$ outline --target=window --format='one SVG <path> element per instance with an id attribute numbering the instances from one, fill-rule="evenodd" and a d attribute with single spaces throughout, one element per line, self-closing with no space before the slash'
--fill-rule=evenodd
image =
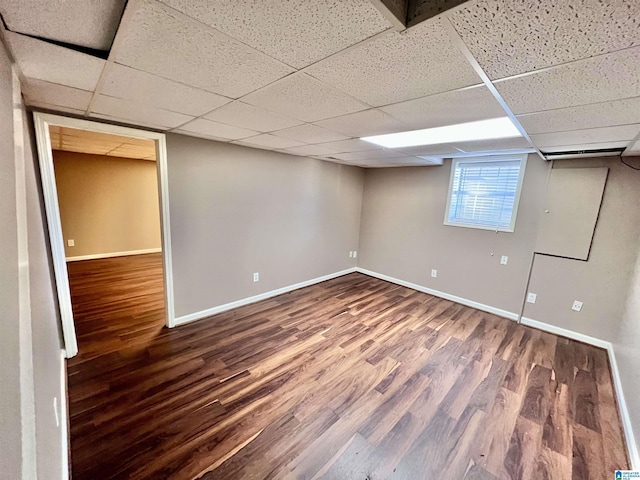
<path id="1" fill-rule="evenodd" d="M 514 231 L 519 199 L 526 163 L 526 155 L 473 158 L 461 158 L 453 160 L 451 174 L 447 208 L 444 224 L 449 225 L 509 232 Z"/>

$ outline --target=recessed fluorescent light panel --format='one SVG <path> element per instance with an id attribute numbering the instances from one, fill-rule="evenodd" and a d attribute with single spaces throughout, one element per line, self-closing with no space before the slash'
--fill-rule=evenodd
<path id="1" fill-rule="evenodd" d="M 508 138 L 523 136 L 508 117 L 492 119 L 440 127 L 381 135 L 360 138 L 363 140 L 388 148 L 394 148 L 451 143 Z"/>

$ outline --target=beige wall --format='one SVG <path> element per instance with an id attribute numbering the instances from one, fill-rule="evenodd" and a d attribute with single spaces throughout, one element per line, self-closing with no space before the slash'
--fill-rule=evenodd
<path id="1" fill-rule="evenodd" d="M 615 341 L 620 320 L 623 316 L 624 304 L 631 280 L 637 254 L 637 240 L 640 236 L 640 206 L 637 201 L 640 190 L 640 173 L 625 166 L 616 158 L 597 160 L 564 160 L 554 162 L 554 168 L 591 167 L 608 166 L 609 173 L 588 261 L 584 261 L 537 255 L 534 263 L 529 290 L 537 294 L 536 304 L 526 304 L 524 316 L 546 323 L 608 341 Z M 585 303 L 580 313 L 571 310 L 574 299 Z"/>
<path id="2" fill-rule="evenodd" d="M 167 138 L 172 249 L 176 316 L 186 315 L 356 266 L 354 259 L 348 257 L 348 251 L 357 250 L 364 170 L 311 159 L 171 134 Z M 259 272 L 261 280 L 255 284 L 252 280 L 253 272 Z"/>
<path id="3" fill-rule="evenodd" d="M 617 340 L 614 344 L 616 358 L 624 391 L 625 398 L 631 419 L 631 423 L 636 427 L 635 435 L 636 447 L 640 453 L 640 329 L 640 255 L 636 262 L 629 292 L 625 304 L 625 309 Z M 640 237 L 633 243 L 640 253 Z"/>
<path id="4" fill-rule="evenodd" d="M 0 230 L 0 317 L 0 464 L 1 475 L 7 478 L 21 478 L 22 458 L 20 368 L 19 284 L 18 271 L 18 252 L 16 202 L 16 177 L 14 155 L 13 96 L 11 66 L 4 49 L 0 44 Z"/>
<path id="5" fill-rule="evenodd" d="M 366 269 L 513 313 L 519 313 L 535 239 L 539 209 L 544 199 L 549 165 L 534 156 L 529 156 L 527 163 L 516 226 L 514 233 L 496 233 L 491 231 L 443 225 L 449 182 L 451 161 L 446 161 L 443 167 L 420 167 L 385 169 L 368 169 L 366 173 L 360 241 L 359 266 Z M 502 254 L 509 257 L 507 266 L 499 265 Z M 438 269 L 438 278 L 431 278 L 431 269 Z"/>
<path id="6" fill-rule="evenodd" d="M 66 452 L 62 446 L 63 430 L 67 425 L 56 426 L 53 406 L 55 397 L 61 409 L 62 389 L 61 334 L 54 297 L 51 265 L 48 256 L 43 209 L 36 163 L 33 153 L 33 128 L 20 101 L 20 90 L 13 92 L 10 65 L 0 43 L 0 225 L 0 286 L 0 477 L 9 479 L 30 478 L 63 478 L 64 458 Z M 13 114 L 24 123 L 14 129 Z M 19 251 L 25 256 L 19 266 Z M 12 93 L 16 94 L 16 101 L 12 102 Z"/>
<path id="7" fill-rule="evenodd" d="M 531 258 L 537 234 L 537 219 L 542 212 L 551 163 L 529 156 L 515 232 L 496 235 L 487 231 L 444 226 L 443 222 L 450 170 L 450 161 L 443 167 L 367 170 L 365 178 L 359 261 L 360 267 L 511 312 L 518 313 L 522 303 Z M 537 294 L 536 304 L 525 305 L 524 316 L 548 324 L 614 343 L 624 391 L 633 424 L 640 425 L 640 283 L 640 205 L 636 202 L 640 186 L 640 173 L 625 167 L 617 158 L 555 161 L 554 168 L 590 167 L 609 167 L 609 174 L 588 262 L 536 254 L 529 291 Z M 574 300 L 584 301 L 581 313 L 570 310 Z M 500 255 L 509 255 L 508 266 L 499 266 Z M 431 268 L 438 268 L 438 279 L 430 278 Z M 495 240 L 495 256 L 490 256 Z"/>
<path id="8" fill-rule="evenodd" d="M 520 311 L 537 232 L 538 217 L 542 211 L 551 164 L 531 155 L 528 160 L 515 232 L 496 234 L 488 231 L 445 226 L 443 222 L 450 170 L 450 161 L 441 167 L 370 170 L 366 173 L 360 249 L 360 267 L 514 313 Z M 640 189 L 640 174 L 622 165 L 618 159 L 556 161 L 553 168 L 592 167 L 608 166 L 610 170 L 588 262 L 541 255 L 536 254 L 529 291 L 537 294 L 536 304 L 526 304 L 523 316 L 608 341 L 615 340 L 637 252 L 632 246 L 640 234 L 640 206 L 633 201 Z M 583 310 L 579 313 L 570 310 L 574 299 L 584 302 Z M 510 257 L 506 267 L 499 264 L 501 254 Z M 430 278 L 431 268 L 438 268 L 438 278 Z M 490 256 L 495 241 L 495 256 Z"/>
<path id="9" fill-rule="evenodd" d="M 36 447 L 37 468 L 40 478 L 63 479 L 63 462 L 67 454 L 66 448 L 62 445 L 63 431 L 68 425 L 56 425 L 53 409 L 54 398 L 57 398 L 58 410 L 66 409 L 66 395 L 63 391 L 62 378 L 67 375 L 62 363 L 61 353 L 63 346 L 61 324 L 59 319 L 52 265 L 47 235 L 46 220 L 40 182 L 32 123 L 30 119 L 25 125 L 25 166 L 27 205 L 31 322 L 32 330 L 33 369 L 35 392 Z"/>
<path id="10" fill-rule="evenodd" d="M 161 248 L 159 207 L 156 166 L 156 162 L 115 157 L 54 151 L 54 163 L 66 257 L 70 257 Z M 75 241 L 74 248 L 66 245 L 69 238 Z"/>

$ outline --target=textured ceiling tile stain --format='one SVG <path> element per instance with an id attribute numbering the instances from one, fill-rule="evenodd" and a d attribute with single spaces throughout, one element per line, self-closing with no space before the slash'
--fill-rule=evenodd
<path id="1" fill-rule="evenodd" d="M 270 83 L 292 72 L 291 68 L 237 41 L 184 17 L 179 13 L 146 1 L 135 13 L 130 23 L 122 34 L 122 47 L 118 50 L 115 61 L 119 63 L 229 97 L 236 98 Z"/>
<path id="2" fill-rule="evenodd" d="M 570 107 L 606 101 L 640 96 L 640 76 L 637 69 L 640 64 L 640 47 L 629 49 L 556 67 L 527 75 L 508 79 L 494 83 L 496 87 L 513 112 L 517 114 L 530 113 L 553 109 Z"/>
<path id="3" fill-rule="evenodd" d="M 253 47 L 295 68 L 301 68 L 376 34 L 390 28 L 390 24 L 368 0 L 188 0 L 162 0 L 168 5 Z"/>
<path id="4" fill-rule="evenodd" d="M 320 61 L 306 70 L 309 74 L 346 92 L 374 106 L 380 106 L 477 84 L 480 80 L 450 37 L 439 19 L 422 23 L 403 33 L 393 32 L 373 40 L 342 54 Z"/>
<path id="5" fill-rule="evenodd" d="M 640 45 L 640 3 L 635 0 L 477 0 L 452 13 L 451 19 L 455 27 L 474 56 L 491 79 L 497 79 Z"/>

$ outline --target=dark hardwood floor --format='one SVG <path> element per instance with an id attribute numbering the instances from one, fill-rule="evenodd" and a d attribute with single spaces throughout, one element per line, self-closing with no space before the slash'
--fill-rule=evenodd
<path id="1" fill-rule="evenodd" d="M 68 363 L 73 480 L 122 478 L 171 479 L 309 478 L 370 480 L 387 479 L 550 479 L 597 480 L 613 478 L 613 470 L 628 466 L 606 351 L 546 333 L 468 307 L 359 274 L 348 275 L 170 330 L 164 328 L 161 259 L 156 254 L 70 263 L 69 268 L 80 353 Z"/>

